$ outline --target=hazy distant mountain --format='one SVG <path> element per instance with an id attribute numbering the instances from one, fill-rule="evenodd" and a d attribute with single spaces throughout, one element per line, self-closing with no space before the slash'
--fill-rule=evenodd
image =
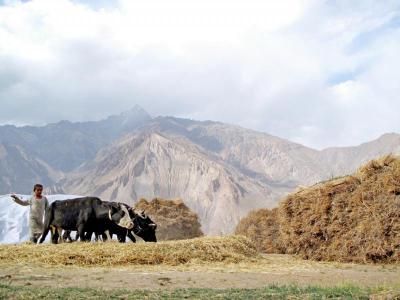
<path id="1" fill-rule="evenodd" d="M 152 119 L 150 115 L 137 105 L 131 110 L 116 116 L 111 116 L 105 120 L 85 122 L 74 122 L 64 121 L 40 127 L 27 126 L 21 127 L 9 126 L 0 126 L 0 142 L 9 145 L 18 145 L 22 147 L 31 154 L 45 161 L 52 167 L 59 170 L 67 172 L 72 170 L 89 159 L 94 157 L 98 150 L 122 135 L 131 131 L 145 124 Z"/>
<path id="2" fill-rule="evenodd" d="M 112 145 L 101 150 L 95 159 L 88 162 L 61 184 L 68 193 L 95 194 L 107 199 L 118 199 L 131 203 L 142 197 L 150 198 L 157 196 L 168 198 L 183 198 L 186 204 L 199 215 L 205 233 L 210 234 L 228 233 L 243 215 L 256 208 L 275 206 L 279 199 L 300 185 L 308 185 L 330 177 L 351 172 L 358 167 L 361 161 L 395 151 L 400 147 L 399 135 L 389 135 L 369 144 L 365 144 L 358 147 L 331 149 L 319 151 L 305 147 L 277 137 L 232 125 L 208 121 L 204 122 L 168 117 L 159 117 L 129 135 L 123 137 Z"/>
<path id="3" fill-rule="evenodd" d="M 329 148 L 322 151 L 320 153 L 319 159 L 327 165 L 327 172 L 330 172 L 332 176 L 338 176 L 352 173 L 361 165 L 372 159 L 391 153 L 396 154 L 400 154 L 400 135 L 395 133 L 388 133 L 373 141 L 365 143 L 355 147 L 333 148 Z"/>
<path id="4" fill-rule="evenodd" d="M 111 143 L 121 136 L 149 122 L 151 118 L 149 114 L 136 105 L 132 110 L 100 121 L 80 122 L 74 122 L 64 121 L 40 127 L 29 126 L 19 127 L 8 125 L 0 127 L 0 142 L 7 150 L 7 161 L 0 161 L 0 193 L 8 193 L 14 191 L 18 191 L 22 193 L 29 193 L 34 183 L 40 181 L 47 185 L 52 185 L 60 179 L 51 171 L 46 170 L 50 169 L 65 173 L 73 170 L 83 163 L 95 156 L 99 149 Z"/>
<path id="5" fill-rule="evenodd" d="M 45 185 L 52 185 L 60 178 L 61 173 L 53 170 L 47 163 L 36 157 L 31 155 L 30 153 L 21 146 L 4 144 L 0 143 L 0 191 L 5 192 L 16 192 L 21 191 L 29 193 L 32 189 L 33 185 L 38 182 L 41 182 Z"/>
<path id="6" fill-rule="evenodd" d="M 168 117 L 156 119 L 151 123 L 147 127 L 153 130 L 177 136 L 184 136 L 191 141 L 221 159 L 228 164 L 234 167 L 244 174 L 268 184 L 290 188 L 296 187 L 300 184 L 310 184 L 321 178 L 326 172 L 326 166 L 317 159 L 319 155 L 319 151 L 291 142 L 281 138 L 233 125 L 210 121 L 202 122 Z"/>
<path id="7" fill-rule="evenodd" d="M 96 158 L 78 170 L 73 177 L 65 181 L 63 185 L 67 192 L 80 191 L 80 193 L 98 195 L 105 199 L 122 201 L 132 204 L 137 201 L 140 197 L 151 198 L 157 195 L 169 198 L 182 198 L 188 206 L 198 214 L 203 227 L 203 231 L 209 234 L 223 234 L 231 232 L 237 221 L 252 209 L 275 205 L 278 196 L 268 185 L 262 184 L 239 172 L 216 157 L 214 157 L 183 137 L 173 137 L 150 131 L 137 133 L 123 138 L 112 146 L 100 151 Z"/>
<path id="8" fill-rule="evenodd" d="M 309 185 L 324 179 L 353 172 L 358 166 L 368 160 L 388 153 L 400 153 L 400 134 L 387 134 L 374 141 L 353 147 L 327 149 L 319 151 L 277 137 L 236 126 L 212 121 L 198 121 L 168 117 L 151 118 L 141 107 L 136 107 L 131 111 L 99 121 L 76 123 L 65 121 L 41 127 L 28 127 L 0 126 L 0 193 L 18 192 L 29 193 L 34 182 L 43 182 L 51 193 L 94 194 L 108 200 L 126 201 L 131 204 L 142 197 L 182 198 L 187 205 L 199 215 L 205 233 L 217 234 L 231 232 L 241 216 L 245 215 L 251 209 L 274 206 L 280 198 L 300 185 Z"/>

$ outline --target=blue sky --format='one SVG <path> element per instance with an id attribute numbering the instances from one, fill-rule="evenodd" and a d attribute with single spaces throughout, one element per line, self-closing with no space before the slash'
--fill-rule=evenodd
<path id="1" fill-rule="evenodd" d="M 43 0 L 24 1 L 6 0 L 0 7 L 0 124 L 43 124 L 64 119 L 75 120 L 99 119 L 128 109 L 138 103 L 153 115 L 170 115 L 204 120 L 208 119 L 236 124 L 276 135 L 317 148 L 358 144 L 375 138 L 385 132 L 400 132 L 400 87 L 398 78 L 400 45 L 400 1 L 346 1 L 284 0 L 280 1 L 212 0 L 146 0 L 93 1 Z"/>

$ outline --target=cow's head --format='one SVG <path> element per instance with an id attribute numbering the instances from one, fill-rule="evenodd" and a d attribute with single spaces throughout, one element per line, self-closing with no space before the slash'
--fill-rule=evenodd
<path id="1" fill-rule="evenodd" d="M 112 205 L 110 206 L 108 216 L 109 214 L 109 219 L 115 223 L 119 226 L 129 229 L 131 229 L 135 226 L 130 216 L 127 206 L 121 203 L 116 203 L 118 204 Z"/>
<path id="2" fill-rule="evenodd" d="M 130 209 L 130 211 L 131 217 L 134 223 L 134 227 L 133 230 L 134 234 L 142 238 L 144 241 L 149 242 L 157 242 L 156 233 L 157 226 L 151 219 L 148 215 L 146 215 L 144 211 L 142 211 L 138 213 L 136 212 L 132 209 Z"/>

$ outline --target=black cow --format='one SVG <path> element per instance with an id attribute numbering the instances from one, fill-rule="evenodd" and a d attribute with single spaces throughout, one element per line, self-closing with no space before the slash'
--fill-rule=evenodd
<path id="1" fill-rule="evenodd" d="M 134 223 L 134 227 L 130 230 L 116 225 L 112 222 L 108 220 L 98 221 L 103 224 L 97 224 L 96 229 L 94 232 L 96 236 L 95 240 L 98 241 L 100 236 L 104 242 L 111 238 L 116 233 L 118 241 L 122 243 L 126 242 L 126 237 L 128 237 L 132 242 L 136 242 L 135 234 L 140 237 L 147 242 L 156 242 L 157 240 L 155 233 L 157 226 L 143 211 L 139 214 L 135 212 L 133 208 L 121 203 L 113 202 L 104 202 L 111 206 L 125 205 L 128 209 L 130 217 Z M 66 230 L 62 236 L 62 241 L 67 242 L 72 242 L 71 231 Z M 85 240 L 91 240 L 93 232 L 85 232 Z M 74 241 L 78 240 L 79 234 L 77 233 Z M 101 231 L 105 229 L 105 232 Z"/>
<path id="2" fill-rule="evenodd" d="M 147 242 L 157 242 L 156 234 L 155 234 L 157 226 L 144 212 L 137 214 L 132 207 L 128 207 L 129 214 L 134 224 L 133 229 L 128 229 L 116 226 L 112 223 L 108 222 L 109 227 L 108 229 L 111 239 L 113 234 L 116 234 L 119 242 L 126 243 L 126 236 L 133 242 L 137 242 L 133 234 L 137 235 Z M 102 234 L 103 240 L 108 238 L 105 234 Z"/>
<path id="3" fill-rule="evenodd" d="M 64 230 L 77 230 L 82 241 L 86 240 L 85 232 L 95 232 L 100 231 L 104 232 L 106 229 L 105 224 L 112 223 L 117 226 L 123 227 L 127 229 L 132 229 L 134 225 L 129 215 L 128 209 L 125 205 L 118 203 L 118 205 L 112 205 L 108 202 L 104 202 L 95 197 L 85 197 L 73 199 L 53 202 L 47 209 L 45 219 L 43 233 L 39 243 L 43 243 L 50 229 L 52 229 L 52 243 L 57 243 L 63 229 Z"/>
<path id="4" fill-rule="evenodd" d="M 144 240 L 148 242 L 157 242 L 156 234 L 155 234 L 157 227 L 156 223 L 153 222 L 149 216 L 144 213 L 144 211 L 140 212 L 142 213 L 137 214 L 136 218 L 134 220 L 134 227 L 132 230 L 128 230 L 128 232 L 129 232 L 133 231 L 135 235 L 139 236 L 140 237 Z M 127 237 L 131 238 L 129 235 L 129 233 Z"/>
<path id="5" fill-rule="evenodd" d="M 93 231 L 86 232 L 86 239 L 90 240 L 94 232 L 96 235 L 96 240 L 100 234 L 104 242 L 105 241 L 112 238 L 113 235 L 116 234 L 119 242 L 123 243 L 126 242 L 126 237 L 129 237 L 133 242 L 137 242 L 133 234 L 135 234 L 140 237 L 147 242 L 155 242 L 157 241 L 155 233 L 157 226 L 150 218 L 143 213 L 139 214 L 135 213 L 133 208 L 121 203 L 115 202 L 106 202 L 108 205 L 113 206 L 123 205 L 127 206 L 130 217 L 134 225 L 132 229 L 123 228 L 108 220 L 102 221 L 94 228 L 97 228 Z"/>

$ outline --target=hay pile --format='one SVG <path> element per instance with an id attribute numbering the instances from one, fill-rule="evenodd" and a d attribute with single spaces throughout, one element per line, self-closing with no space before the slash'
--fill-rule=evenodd
<path id="1" fill-rule="evenodd" d="M 245 218 L 241 219 L 235 230 L 235 234 L 243 235 L 250 239 L 255 245 L 259 251 L 267 253 L 283 253 L 284 249 L 280 238 L 278 218 L 278 208 L 271 209 L 262 209 L 255 211 L 250 212 Z"/>
<path id="2" fill-rule="evenodd" d="M 235 263 L 252 261 L 258 257 L 255 246 L 246 238 L 239 236 L 231 236 L 229 237 L 200 238 L 188 240 L 172 241 L 153 243 L 122 244 L 116 242 L 96 243 L 68 243 L 55 245 L 49 244 L 35 245 L 31 244 L 9 245 L 0 245 L 0 264 L 17 263 L 39 264 L 42 266 L 64 265 L 85 266 L 118 266 L 141 265 L 170 265 L 175 266 L 185 264 L 195 264 L 202 265 L 212 263 Z"/>
<path id="3" fill-rule="evenodd" d="M 156 198 L 149 202 L 145 199 L 141 199 L 134 207 L 138 210 L 145 210 L 148 215 L 157 223 L 157 240 L 169 240 L 188 239 L 203 236 L 197 214 L 193 212 L 184 204 L 182 200 L 167 200 Z"/>
<path id="4" fill-rule="evenodd" d="M 279 218 L 281 239 L 285 246 L 287 253 L 297 254 L 307 259 L 352 262 L 400 262 L 400 159 L 392 156 L 387 156 L 378 160 L 374 160 L 359 169 L 354 175 L 336 179 L 305 189 L 290 195 L 279 205 Z"/>

